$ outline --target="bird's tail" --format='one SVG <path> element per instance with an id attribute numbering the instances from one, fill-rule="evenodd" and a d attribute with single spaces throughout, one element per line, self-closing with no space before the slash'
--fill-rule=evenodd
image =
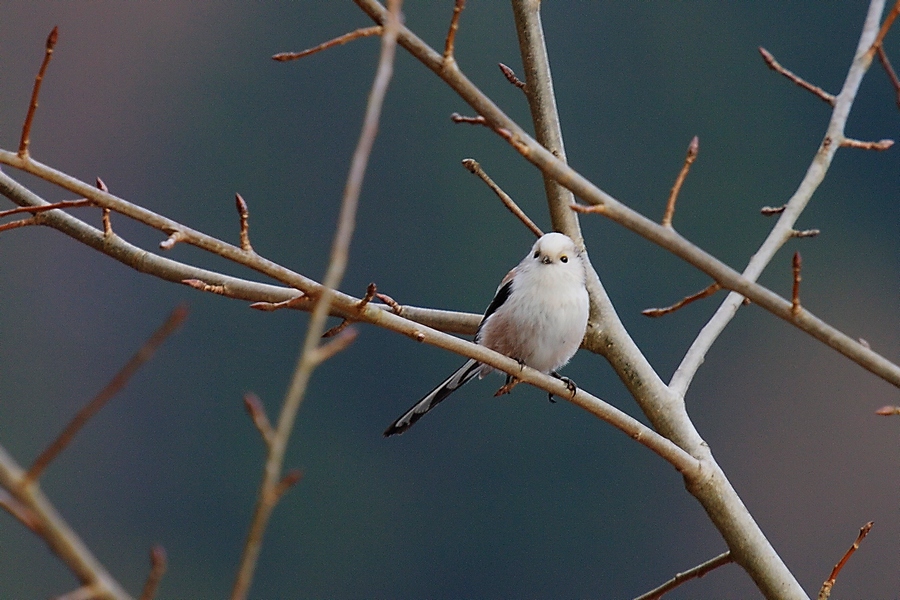
<path id="1" fill-rule="evenodd" d="M 483 364 L 471 358 L 448 378 L 401 416 L 383 432 L 385 437 L 402 433 L 449 395 L 476 376 L 480 374 Z"/>

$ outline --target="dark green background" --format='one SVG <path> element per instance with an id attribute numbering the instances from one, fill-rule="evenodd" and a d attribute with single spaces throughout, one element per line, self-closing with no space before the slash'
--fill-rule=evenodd
<path id="1" fill-rule="evenodd" d="M 627 437 L 564 401 L 551 406 L 542 392 L 522 386 L 506 399 L 490 398 L 500 379 L 472 384 L 403 437 L 384 440 L 382 428 L 458 364 L 460 358 L 366 325 L 354 346 L 316 371 L 290 445 L 286 466 L 303 468 L 304 480 L 278 505 L 268 530 L 252 598 L 630 598 L 726 548 L 673 469 Z M 33 136 L 33 156 L 87 182 L 100 175 L 115 194 L 225 240 L 238 240 L 232 194 L 239 191 L 250 204 L 252 243 L 263 255 L 320 280 L 378 52 L 377 39 L 362 40 L 292 64 L 275 64 L 269 55 L 308 47 L 371 22 L 351 2 L 262 3 L 13 2 L 0 7 L 0 146 L 14 150 L 47 33 L 59 24 L 60 39 L 45 84 Z M 136 595 L 146 577 L 148 547 L 161 542 L 171 561 L 158 598 L 222 598 L 230 589 L 260 476 L 264 449 L 240 402 L 244 391 L 258 392 L 275 418 L 305 331 L 306 314 L 252 312 L 247 305 L 143 276 L 51 230 L 21 229 L 0 234 L 0 443 L 27 465 L 84 402 L 96 393 L 179 301 L 191 304 L 190 320 L 48 470 L 41 485 L 110 571 Z M 801 180 L 828 123 L 830 107 L 767 70 L 755 49 L 762 44 L 791 69 L 833 92 L 839 91 L 865 16 L 865 3 L 605 3 L 545 2 L 544 19 L 569 158 L 574 167 L 629 206 L 657 219 L 692 135 L 700 137 L 700 154 L 681 195 L 674 225 L 687 237 L 740 270 L 772 226 L 757 208 L 785 203 Z M 896 389 L 755 306 L 743 309 L 709 354 L 686 399 L 696 424 L 773 545 L 812 595 L 867 520 L 876 527 L 839 579 L 835 593 L 846 598 L 895 598 L 900 588 L 898 421 L 873 415 L 880 405 L 900 403 Z M 344 290 L 359 295 L 370 281 L 402 303 L 481 312 L 505 272 L 523 256 L 533 238 L 459 162 L 473 156 L 546 229 L 540 176 L 487 129 L 451 124 L 448 114 L 472 112 L 428 70 L 400 51 L 362 199 Z M 790 241 L 761 279 L 784 296 L 790 294 L 790 255 L 803 252 L 803 302 L 811 311 L 895 361 L 900 353 L 897 149 L 882 153 L 842 150 L 798 226 L 823 229 L 819 239 Z M 660 320 L 644 319 L 641 308 L 665 305 L 708 284 L 706 276 L 599 216 L 582 221 L 592 259 L 631 334 L 666 380 L 722 295 Z M 509 4 L 471 0 L 462 17 L 456 55 L 463 70 L 521 124 L 529 125 L 525 99 L 500 76 L 496 62 L 521 70 Z M 41 541 L 4 513 L 0 515 L 0 598 L 45 598 L 78 585 Z M 864 80 L 847 132 L 860 139 L 897 138 L 900 117 L 885 73 L 875 67 Z M 580 353 L 565 371 L 575 382 L 634 415 L 640 412 L 602 358 Z M 672 598 L 747 598 L 759 596 L 748 577 L 732 564 L 671 594 Z M 433 45 L 441 47 L 453 3 L 409 0 L 405 22 Z M 246 277 L 251 274 L 179 244 L 169 256 Z M 114 216 L 115 231 L 153 251 L 163 236 Z M 52 200 L 72 196 L 5 169 Z M 886 46 L 900 64 L 896 30 Z M 98 224 L 96 210 L 76 213 Z"/>

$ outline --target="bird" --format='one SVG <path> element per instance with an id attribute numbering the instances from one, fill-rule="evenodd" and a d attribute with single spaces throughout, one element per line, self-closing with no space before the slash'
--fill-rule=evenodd
<path id="1" fill-rule="evenodd" d="M 585 257 L 571 238 L 561 233 L 552 232 L 540 236 L 524 259 L 505 276 L 485 312 L 475 335 L 476 343 L 501 353 L 541 372 L 563 379 L 574 393 L 575 385 L 569 380 L 556 372 L 569 362 L 580 346 L 586 331 L 589 312 L 589 298 L 587 290 Z M 474 359 L 469 359 L 449 377 L 404 413 L 383 432 L 384 437 L 401 434 L 451 394 L 475 377 L 482 378 L 495 369 Z M 508 374 L 506 384 L 495 395 L 506 393 L 518 382 Z"/>

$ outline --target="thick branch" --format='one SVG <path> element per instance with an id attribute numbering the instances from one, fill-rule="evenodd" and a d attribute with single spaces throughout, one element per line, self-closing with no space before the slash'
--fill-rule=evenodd
<path id="1" fill-rule="evenodd" d="M 442 57 L 408 29 L 403 26 L 398 42 L 426 66 L 439 76 L 496 129 L 508 130 L 512 146 L 542 171 L 590 204 L 602 206 L 602 214 L 672 253 L 710 276 L 724 288 L 749 298 L 752 302 L 811 335 L 890 383 L 900 388 L 900 367 L 891 362 L 806 311 L 797 319 L 791 318 L 789 301 L 755 283 L 755 277 L 745 277 L 670 229 L 662 226 L 631 209 L 601 190 L 538 143 L 506 115 L 456 68 L 443 66 Z M 376 0 L 354 0 L 358 5 L 378 23 L 384 19 L 384 8 Z M 843 123 L 864 70 L 854 68 L 850 75 L 852 94 L 835 109 L 843 111 Z M 833 155 L 833 138 L 817 154 L 816 171 L 828 165 Z M 4 155 L 0 151 L 0 162 L 4 162 Z M 791 225 L 797 216 L 791 214 Z M 876 0 L 876 9 L 883 4 Z M 602 352 L 602 345 L 595 348 Z"/>

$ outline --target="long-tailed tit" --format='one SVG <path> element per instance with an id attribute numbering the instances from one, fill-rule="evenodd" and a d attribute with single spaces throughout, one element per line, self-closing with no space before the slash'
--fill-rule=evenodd
<path id="1" fill-rule="evenodd" d="M 560 233 L 548 233 L 539 238 L 528 255 L 503 279 L 480 324 L 475 337 L 475 342 L 515 359 L 527 366 L 558 377 L 556 371 L 569 362 L 581 344 L 587 326 L 589 301 L 585 285 L 585 267 L 582 255 L 569 237 Z M 480 378 L 494 369 L 471 358 L 443 382 L 406 412 L 385 430 L 384 437 L 402 433 L 449 395 L 476 376 Z M 513 379 L 508 376 L 506 389 Z"/>

